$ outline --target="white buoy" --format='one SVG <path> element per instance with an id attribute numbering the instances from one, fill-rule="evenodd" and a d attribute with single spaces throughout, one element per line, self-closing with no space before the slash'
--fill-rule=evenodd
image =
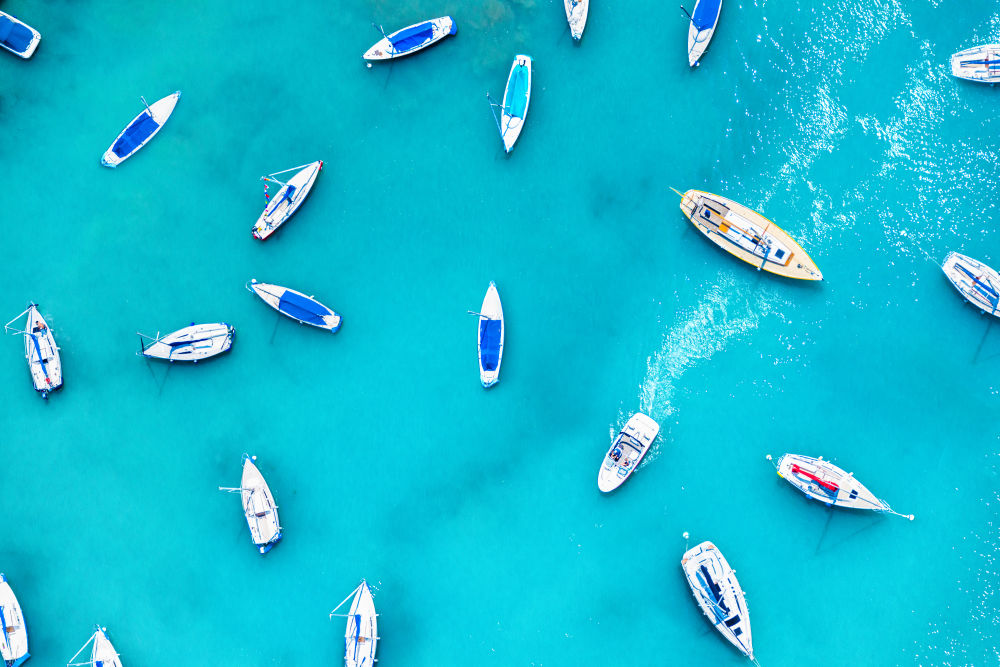
<path id="1" fill-rule="evenodd" d="M 767 455 L 766 456 L 766 460 L 770 461 L 772 460 L 772 456 L 769 454 Z"/>
<path id="2" fill-rule="evenodd" d="M 372 67 L 372 63 L 367 63 L 367 68 L 371 69 Z"/>
<path id="3" fill-rule="evenodd" d="M 685 531 L 684 533 L 683 531 L 682 537 L 686 540 L 690 539 L 689 538 L 689 532 Z"/>

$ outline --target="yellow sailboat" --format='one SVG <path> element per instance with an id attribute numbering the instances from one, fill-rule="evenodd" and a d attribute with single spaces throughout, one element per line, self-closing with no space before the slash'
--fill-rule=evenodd
<path id="1" fill-rule="evenodd" d="M 689 190 L 683 194 L 675 190 L 681 197 L 680 208 L 696 228 L 711 241 L 731 254 L 761 270 L 785 277 L 804 280 L 822 280 L 822 274 L 814 262 L 798 243 L 779 227 L 760 214 L 736 202 L 721 196 L 697 190 Z"/>

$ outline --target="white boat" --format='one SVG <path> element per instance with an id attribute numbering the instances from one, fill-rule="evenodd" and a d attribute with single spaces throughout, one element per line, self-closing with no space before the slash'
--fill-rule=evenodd
<path id="1" fill-rule="evenodd" d="M 392 59 L 412 54 L 424 49 L 457 32 L 457 25 L 450 15 L 420 22 L 399 30 L 390 34 L 386 34 L 379 25 L 378 28 L 384 37 L 371 47 L 362 57 L 367 61 L 379 61 Z"/>
<path id="2" fill-rule="evenodd" d="M 2 637 L 0 637 L 0 657 L 4 660 L 6 667 L 17 667 L 26 661 L 30 656 L 28 652 L 28 638 L 25 624 L 21 608 L 5 576 L 0 572 L 0 628 L 2 628 Z"/>
<path id="3" fill-rule="evenodd" d="M 606 455 L 599 471 L 598 486 L 602 492 L 607 493 L 621 486 L 633 473 L 657 436 L 660 427 L 653 419 L 642 413 L 636 413 L 631 416 L 623 429 L 618 433 Z"/>
<path id="4" fill-rule="evenodd" d="M 277 311 L 301 323 L 334 332 L 340 328 L 342 320 L 341 316 L 312 297 L 287 287 L 264 283 L 252 279 L 247 285 L 248 289 Z"/>
<path id="5" fill-rule="evenodd" d="M 5 330 L 15 335 L 24 335 L 25 355 L 34 387 L 40 394 L 42 398 L 47 398 L 49 393 L 62 387 L 63 383 L 60 354 L 52 332 L 38 310 L 36 304 L 31 303 L 27 309 L 5 325 Z M 24 329 L 19 329 L 10 325 L 27 315 Z"/>
<path id="6" fill-rule="evenodd" d="M 1000 82 L 1000 44 L 987 44 L 960 51 L 951 56 L 951 69 L 953 76 L 971 81 L 991 83 Z"/>
<path id="7" fill-rule="evenodd" d="M 696 601 L 707 618 L 726 639 L 756 664 L 753 648 L 750 621 L 744 593 L 732 569 L 717 547 L 708 540 L 685 552 L 682 558 L 682 569 Z"/>
<path id="8" fill-rule="evenodd" d="M 564 0 L 566 15 L 572 37 L 577 42 L 581 40 L 585 27 L 589 10 L 589 0 Z"/>
<path id="9" fill-rule="evenodd" d="M 266 554 L 283 536 L 280 524 L 276 503 L 266 482 L 255 464 L 256 458 L 244 454 L 241 487 L 219 487 L 220 490 L 236 493 L 240 493 L 246 519 L 252 540 L 261 554 Z"/>
<path id="10" fill-rule="evenodd" d="M 265 182 L 265 197 L 268 183 L 280 184 L 281 188 L 275 196 L 270 199 L 252 229 L 252 235 L 259 240 L 264 240 L 285 223 L 300 207 L 310 192 L 323 166 L 322 160 L 261 177 Z M 291 171 L 297 171 L 286 183 L 275 177 Z"/>
<path id="11" fill-rule="evenodd" d="M 477 344 L 481 384 L 485 389 L 492 386 L 498 382 L 502 358 L 505 332 L 503 311 L 499 295 L 495 283 L 491 280 L 479 313 L 469 311 L 479 316 Z"/>
<path id="12" fill-rule="evenodd" d="M 193 324 L 161 337 L 159 333 L 154 337 L 149 337 L 139 333 L 141 350 L 139 354 L 144 357 L 163 359 L 171 362 L 184 361 L 196 362 L 227 352 L 231 347 L 235 331 L 234 327 L 226 323 L 219 323 Z M 151 340 L 147 345 L 143 339 Z"/>
<path id="13" fill-rule="evenodd" d="M 177 91 L 149 105 L 143 100 L 146 109 L 136 116 L 117 137 L 102 158 L 102 165 L 114 168 L 137 152 L 157 134 L 171 115 L 181 95 L 181 91 Z"/>
<path id="14" fill-rule="evenodd" d="M 809 456 L 785 453 L 776 462 L 777 474 L 810 498 L 826 505 L 895 514 L 913 520 L 913 515 L 902 515 L 897 513 L 883 500 L 879 499 L 849 473 L 822 457 L 816 458 Z"/>
<path id="15" fill-rule="evenodd" d="M 721 12 L 722 0 L 697 0 L 690 21 L 688 43 L 689 66 L 693 67 L 698 64 L 701 58 L 713 36 L 717 26 Z"/>
<path id="16" fill-rule="evenodd" d="M 376 661 L 375 657 L 378 639 L 377 630 L 377 619 L 372 594 L 365 580 L 362 580 L 361 584 L 331 612 L 330 616 L 345 616 L 336 612 L 347 600 L 352 600 L 347 620 L 345 635 L 345 667 L 372 667 Z"/>
<path id="17" fill-rule="evenodd" d="M 971 303 L 984 312 L 999 317 L 998 306 L 1000 302 L 1000 274 L 995 270 L 981 262 L 956 252 L 950 252 L 941 267 L 951 283 L 967 301 Z"/>
<path id="18" fill-rule="evenodd" d="M 10 14 L 0 11 L 0 46 L 24 59 L 30 58 L 36 50 L 41 38 L 40 32 Z"/>
<path id="19" fill-rule="evenodd" d="M 122 667 L 122 663 L 110 640 L 107 635 L 107 628 L 98 626 L 95 632 L 90 638 L 67 663 L 67 667 Z M 90 650 L 90 658 L 83 661 L 77 661 L 89 646 Z"/>
<path id="20" fill-rule="evenodd" d="M 487 95 L 507 154 L 511 152 L 522 130 L 530 102 L 532 81 L 532 59 L 526 55 L 517 55 L 512 65 L 506 87 L 502 105 L 497 104 Z M 501 112 L 501 116 L 497 119 L 496 112 L 497 107 Z"/>

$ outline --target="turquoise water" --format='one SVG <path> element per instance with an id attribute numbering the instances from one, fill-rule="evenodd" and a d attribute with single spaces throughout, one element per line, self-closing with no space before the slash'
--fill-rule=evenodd
<path id="1" fill-rule="evenodd" d="M 946 72 L 950 52 L 1000 38 L 1000 10 L 988 2 L 726 2 L 717 35 L 697 71 L 686 67 L 686 22 L 673 4 L 595 0 L 582 45 L 571 44 L 561 2 L 487 2 L 109 3 L 8 1 L 2 7 L 40 29 L 44 40 L 32 61 L 0 57 L 0 164 L 6 177 L 0 262 L 7 285 L 0 306 L 11 317 L 35 299 L 61 344 L 67 386 L 45 403 L 32 392 L 17 338 L 0 347 L 3 541 L 0 562 L 25 608 L 35 665 L 63 665 L 99 622 L 107 625 L 126 664 L 326 665 L 341 659 L 343 623 L 326 615 L 364 576 L 376 586 L 382 666 L 746 664 L 702 619 L 679 572 L 685 532 L 721 547 L 748 593 L 757 656 L 763 665 L 997 665 L 998 436 L 1000 329 L 962 302 L 933 263 L 955 249 L 998 266 L 996 89 L 953 80 Z M 821 285 L 793 283 L 757 273 L 702 239 L 683 217 L 668 186 L 718 191 L 766 213 L 807 248 L 827 278 Z M 832 457 L 914 520 L 836 512 L 808 502 L 776 476 L 764 456 L 788 451 Z M 238 334 L 231 354 L 193 368 L 137 359 L 137 336 L 216 319 L 234 323 Z M 236 497 L 215 490 L 238 483 L 241 452 L 255 453 L 280 506 L 286 539 L 264 558 L 254 552 Z M 326 165 L 308 201 L 291 223 L 262 245 L 249 230 L 264 203 L 259 175 L 318 159 Z M 663 424 L 659 443 L 627 486 L 608 498 L 596 491 L 596 472 L 613 432 L 641 408 Z M 371 20 L 392 29 L 448 12 L 459 22 L 458 35 L 410 60 L 366 70 L 359 55 L 378 38 Z M 535 88 L 526 127 L 512 156 L 506 159 L 483 93 L 500 96 L 514 54 L 533 55 Z M 281 319 L 243 288 L 251 277 L 301 288 L 344 314 L 344 327 L 333 337 Z M 151 144 L 116 171 L 99 167 L 100 156 L 141 104 L 177 89 L 184 92 L 173 118 Z M 508 320 L 502 381 L 487 393 L 478 386 L 473 316 L 491 279 L 497 282 Z"/>

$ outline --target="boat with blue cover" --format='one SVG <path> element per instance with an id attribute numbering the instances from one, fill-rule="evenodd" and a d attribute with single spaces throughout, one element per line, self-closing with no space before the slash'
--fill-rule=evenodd
<path id="1" fill-rule="evenodd" d="M 623 429 L 618 433 L 609 449 L 599 470 L 598 487 L 601 492 L 608 493 L 618 488 L 631 476 L 649 450 L 658 434 L 660 428 L 658 423 L 648 416 L 640 412 L 631 416 Z"/>
<path id="2" fill-rule="evenodd" d="M 107 628 L 99 626 L 90 638 L 67 663 L 67 667 L 122 667 L 122 662 L 107 634 Z M 90 654 L 89 659 L 82 661 L 76 661 L 80 656 L 90 646 Z"/>
<path id="3" fill-rule="evenodd" d="M 290 288 L 267 283 L 262 283 L 253 278 L 246 286 L 248 290 L 260 297 L 263 301 L 282 314 L 301 323 L 334 332 L 340 329 L 342 320 L 341 316 L 312 297 Z"/>
<path id="4" fill-rule="evenodd" d="M 969 302 L 984 312 L 1000 318 L 1000 274 L 995 270 L 980 261 L 956 252 L 950 252 L 946 258 L 942 266 L 943 271 L 956 290 Z"/>
<path id="5" fill-rule="evenodd" d="M 283 535 L 275 501 L 270 489 L 255 463 L 257 456 L 242 455 L 243 470 L 240 487 L 219 487 L 219 490 L 240 494 L 246 519 L 253 542 L 261 554 L 266 554 L 282 539 Z"/>
<path id="6" fill-rule="evenodd" d="M 360 585 L 353 591 L 331 612 L 330 617 L 339 616 L 348 618 L 345 633 L 345 667 L 373 667 L 376 661 L 377 643 L 379 639 L 377 632 L 377 617 L 372 594 L 367 582 L 363 579 Z M 348 600 L 352 600 L 349 613 L 345 615 L 336 613 Z"/>
<path id="7" fill-rule="evenodd" d="M 23 335 L 25 354 L 34 388 L 43 398 L 47 398 L 49 393 L 63 387 L 60 352 L 55 342 L 53 333 L 40 313 L 36 304 L 31 303 L 27 309 L 5 325 L 5 330 L 13 335 Z M 19 329 L 12 324 L 26 316 L 24 329 Z"/>
<path id="8" fill-rule="evenodd" d="M 576 43 L 581 40 L 587 20 L 589 11 L 589 0 L 564 0 L 564 6 L 572 38 Z"/>
<path id="9" fill-rule="evenodd" d="M 473 314 L 479 315 L 477 342 L 481 383 L 484 388 L 488 388 L 494 385 L 498 381 L 503 352 L 504 338 L 504 318 L 501 302 L 495 283 L 491 281 L 479 312 L 468 311 Z"/>
<path id="10" fill-rule="evenodd" d="M 114 141 L 102 158 L 102 165 L 113 168 L 117 166 L 133 155 L 150 141 L 160 130 L 173 112 L 181 95 L 181 91 L 177 91 L 147 106 L 143 97 L 142 101 L 146 108 L 130 122 Z"/>
<path id="11" fill-rule="evenodd" d="M 380 26 L 376 26 L 384 37 L 371 47 L 362 57 L 367 61 L 378 61 L 394 59 L 415 53 L 428 47 L 457 32 L 457 25 L 450 15 L 420 22 L 387 35 Z"/>
<path id="12" fill-rule="evenodd" d="M 140 356 L 166 360 L 170 362 L 179 361 L 196 363 L 201 360 L 207 359 L 229 351 L 236 331 L 233 326 L 224 322 L 220 323 L 193 324 L 161 337 L 158 332 L 154 338 L 140 334 Z M 145 340 L 152 341 L 147 344 Z"/>
<path id="13" fill-rule="evenodd" d="M 0 639 L 0 657 L 4 662 L 5 667 L 18 667 L 31 657 L 28 651 L 28 637 L 24 619 L 20 605 L 4 574 L 0 573 L 0 628 L 2 632 Z"/>
<path id="14" fill-rule="evenodd" d="M 0 46 L 24 59 L 30 58 L 36 50 L 41 38 L 40 32 L 10 14 L 0 11 Z"/>
<path id="15" fill-rule="evenodd" d="M 252 229 L 252 235 L 259 240 L 265 240 L 288 220 L 301 206 L 310 192 L 323 166 L 322 160 L 277 172 L 260 178 L 265 181 L 265 197 L 267 197 L 267 183 L 279 184 L 282 188 L 268 202 Z M 277 176 L 293 171 L 297 172 L 287 182 L 281 181 Z"/>
<path id="16" fill-rule="evenodd" d="M 721 12 L 722 0 L 698 0 L 690 17 L 688 44 L 689 65 L 693 67 L 698 64 L 709 43 L 714 35 Z"/>
<path id="17" fill-rule="evenodd" d="M 953 76 L 971 81 L 990 83 L 1000 82 L 1000 44 L 986 44 L 957 52 L 951 56 L 951 69 Z"/>
<path id="18" fill-rule="evenodd" d="M 749 615 L 744 593 L 729 563 L 713 543 L 706 541 L 685 552 L 681 560 L 682 569 L 696 601 L 706 617 L 727 640 L 755 664 Z"/>
<path id="19" fill-rule="evenodd" d="M 502 105 L 497 103 L 487 94 L 506 153 L 510 153 L 521 133 L 530 102 L 532 85 L 532 59 L 526 55 L 516 55 L 509 74 Z M 496 109 L 500 109 L 501 115 L 497 118 Z"/>

